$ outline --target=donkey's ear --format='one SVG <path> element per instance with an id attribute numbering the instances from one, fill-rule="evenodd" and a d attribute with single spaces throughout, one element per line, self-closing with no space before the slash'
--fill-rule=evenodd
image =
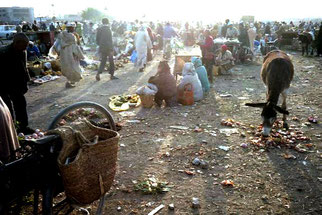
<path id="1" fill-rule="evenodd" d="M 284 114 L 289 115 L 289 112 L 287 110 L 283 109 L 280 107 L 276 105 L 275 104 L 274 109 L 280 113 Z"/>
<path id="2" fill-rule="evenodd" d="M 245 106 L 256 107 L 262 108 L 268 103 L 246 103 Z"/>

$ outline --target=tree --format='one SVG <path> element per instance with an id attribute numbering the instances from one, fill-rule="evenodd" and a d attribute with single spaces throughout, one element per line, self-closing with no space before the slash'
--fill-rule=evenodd
<path id="1" fill-rule="evenodd" d="M 100 21 L 103 17 L 107 16 L 104 13 L 99 10 L 98 10 L 94 8 L 88 8 L 84 10 L 83 10 L 81 14 L 82 19 L 84 20 L 88 20 L 95 21 L 93 22 Z"/>

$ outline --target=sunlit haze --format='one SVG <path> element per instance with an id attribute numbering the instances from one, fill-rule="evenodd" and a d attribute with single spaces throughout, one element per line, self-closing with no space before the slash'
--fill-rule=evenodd
<path id="1" fill-rule="evenodd" d="M 98 9 L 117 19 L 129 20 L 133 19 L 148 20 L 175 20 L 186 21 L 201 20 L 205 22 L 222 21 L 227 18 L 237 21 L 244 15 L 254 15 L 256 20 L 281 20 L 295 18 L 322 18 L 321 10 L 322 4 L 322 0 L 306 0 L 305 4 L 298 1 L 290 0 L 274 0 L 266 1 L 244 0 L 217 1 L 211 0 L 188 1 L 176 0 L 163 0 L 159 1 L 143 0 L 121 0 L 93 0 L 89 1 L 67 0 L 11 0 L 1 2 L 0 6 L 15 6 L 34 7 L 35 16 L 61 16 L 67 14 L 75 14 L 79 13 L 86 8 L 91 7 Z"/>

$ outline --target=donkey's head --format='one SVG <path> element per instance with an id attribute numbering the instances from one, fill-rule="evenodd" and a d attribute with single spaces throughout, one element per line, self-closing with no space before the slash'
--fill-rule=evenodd
<path id="1" fill-rule="evenodd" d="M 270 133 L 273 125 L 276 119 L 277 113 L 277 112 L 288 115 L 289 113 L 289 112 L 276 105 L 269 102 L 265 102 L 267 103 L 247 103 L 245 104 L 246 106 L 263 108 L 261 115 L 262 118 L 263 130 L 262 132 L 263 136 L 269 136 Z"/>

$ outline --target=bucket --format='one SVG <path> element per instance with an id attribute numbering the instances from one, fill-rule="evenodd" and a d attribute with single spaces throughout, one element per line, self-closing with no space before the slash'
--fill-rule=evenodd
<path id="1" fill-rule="evenodd" d="M 140 95 L 141 103 L 144 108 L 151 108 L 154 104 L 154 95 Z"/>

